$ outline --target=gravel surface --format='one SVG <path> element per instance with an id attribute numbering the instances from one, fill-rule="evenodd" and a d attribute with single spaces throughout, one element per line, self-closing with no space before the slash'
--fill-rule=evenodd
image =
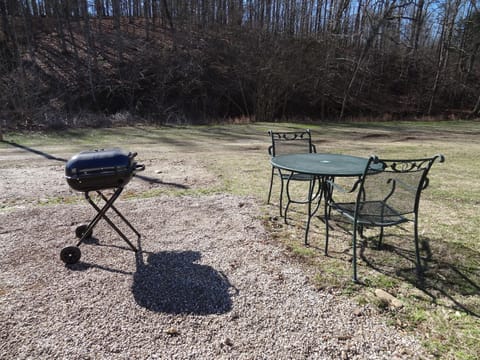
<path id="1" fill-rule="evenodd" d="M 367 305 L 362 306 L 331 292 L 314 289 L 309 283 L 308 274 L 277 245 L 270 241 L 259 219 L 259 210 L 253 199 L 224 195 L 202 197 L 162 197 L 116 202 L 117 206 L 142 234 L 141 252 L 134 254 L 103 220 L 96 226 L 93 238 L 80 246 L 82 257 L 78 264 L 68 267 L 59 260 L 59 252 L 63 247 L 75 244 L 74 231 L 77 226 L 93 217 L 95 211 L 88 205 L 23 206 L 0 213 L 0 359 L 304 359 L 410 359 L 426 357 L 417 340 L 386 324 L 385 320 Z M 127 228 L 125 233 L 134 238 Z"/>

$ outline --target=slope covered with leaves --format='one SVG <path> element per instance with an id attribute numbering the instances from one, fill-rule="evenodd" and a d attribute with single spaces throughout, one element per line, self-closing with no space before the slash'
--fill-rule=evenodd
<path id="1" fill-rule="evenodd" d="M 372 49 L 364 56 L 332 37 L 295 37 L 233 26 L 202 28 L 185 27 L 173 29 L 145 23 L 142 18 L 122 18 L 116 26 L 113 18 L 95 18 L 86 23 L 83 19 L 70 20 L 61 27 L 51 18 L 39 18 L 30 24 L 34 31 L 25 32 L 23 23 L 16 24 L 16 46 L 4 37 L 1 43 L 3 61 L 0 67 L 0 96 L 2 125 L 11 128 L 55 128 L 80 125 L 99 126 L 120 121 L 147 121 L 155 123 L 204 123 L 219 119 L 242 118 L 270 121 L 278 119 L 336 119 L 340 116 L 385 118 L 426 115 L 464 115 L 473 109 L 476 99 L 475 75 L 470 80 L 472 87 L 462 85 L 453 77 L 445 78 L 443 86 L 437 90 L 433 111 L 428 111 L 432 97 L 430 93 L 435 75 L 433 54 L 424 53 L 425 59 L 409 66 L 405 56 Z"/>

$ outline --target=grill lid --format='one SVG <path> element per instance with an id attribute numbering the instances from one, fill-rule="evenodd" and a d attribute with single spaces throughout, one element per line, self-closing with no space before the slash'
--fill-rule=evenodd
<path id="1" fill-rule="evenodd" d="M 126 152 L 118 148 L 106 149 L 84 151 L 79 153 L 72 157 L 67 163 L 65 169 L 65 176 L 70 186 L 76 190 L 83 191 L 88 191 L 123 186 L 130 181 L 135 172 L 144 169 L 144 165 L 139 165 L 133 160 L 137 153 Z"/>
<path id="2" fill-rule="evenodd" d="M 106 149 L 83 151 L 73 156 L 67 163 L 65 169 L 65 175 L 68 177 L 72 177 L 104 172 L 132 171 L 132 162 L 136 153 L 126 152 L 118 148 L 113 148 L 111 149 Z"/>

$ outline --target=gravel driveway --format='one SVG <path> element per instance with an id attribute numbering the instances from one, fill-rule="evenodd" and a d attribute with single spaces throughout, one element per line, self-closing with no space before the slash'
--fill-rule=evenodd
<path id="1" fill-rule="evenodd" d="M 426 357 L 415 339 L 386 324 L 385 320 L 367 305 L 362 306 L 325 290 L 316 290 L 309 283 L 308 274 L 276 244 L 270 241 L 259 219 L 259 210 L 254 200 L 227 195 L 200 197 L 159 197 L 116 202 L 117 206 L 142 234 L 141 251 L 136 255 L 102 220 L 95 229 L 94 238 L 81 246 L 82 256 L 80 263 L 67 268 L 58 258 L 62 247 L 75 244 L 74 231 L 76 226 L 94 216 L 93 209 L 85 204 L 37 206 L 27 204 L 0 212 L 0 359 L 297 359 L 409 359 Z"/>

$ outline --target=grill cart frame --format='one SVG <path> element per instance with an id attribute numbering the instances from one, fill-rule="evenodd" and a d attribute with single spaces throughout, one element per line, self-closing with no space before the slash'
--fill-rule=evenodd
<path id="1" fill-rule="evenodd" d="M 104 149 L 82 152 L 72 157 L 67 163 L 65 169 L 65 175 L 67 182 L 72 189 L 84 192 L 85 199 L 98 212 L 88 225 L 82 225 L 76 228 L 75 232 L 80 241 L 74 246 L 68 246 L 61 250 L 60 257 L 65 264 L 75 264 L 80 260 L 81 254 L 79 246 L 87 239 L 92 237 L 94 228 L 102 218 L 112 227 L 134 252 L 138 250 L 127 237 L 112 221 L 106 214 L 109 209 L 113 210 L 118 216 L 136 235 L 139 240 L 141 235 L 113 204 L 118 199 L 124 188 L 137 172 L 145 169 L 144 164 L 138 164 L 134 160 L 137 153 L 126 152 L 118 148 Z M 98 194 L 105 203 L 102 207 L 94 201 L 89 194 L 93 192 Z M 115 190 L 109 198 L 102 191 L 111 189 Z"/>

